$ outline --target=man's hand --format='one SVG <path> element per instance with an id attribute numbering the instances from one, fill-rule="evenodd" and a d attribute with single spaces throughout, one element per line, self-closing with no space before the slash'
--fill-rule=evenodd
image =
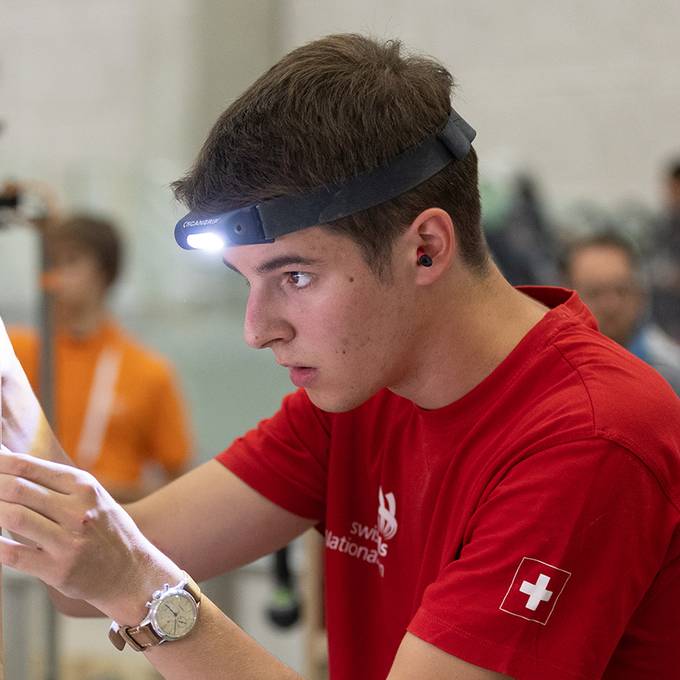
<path id="1" fill-rule="evenodd" d="M 106 614 L 122 623 L 134 624 L 143 618 L 145 602 L 149 594 L 163 583 L 179 581 L 180 570 L 144 537 L 129 516 L 90 474 L 73 467 L 11 452 L 3 447 L 0 457 L 0 525 L 20 537 L 22 541 L 0 537 L 0 562 L 37 577 L 69 597 L 86 600 Z"/>

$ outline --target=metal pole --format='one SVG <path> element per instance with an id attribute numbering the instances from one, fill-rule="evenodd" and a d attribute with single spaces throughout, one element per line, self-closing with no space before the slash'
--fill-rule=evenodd
<path id="1" fill-rule="evenodd" d="M 39 236 L 40 262 L 40 282 L 39 323 L 40 352 L 39 361 L 39 382 L 41 403 L 46 417 L 53 430 L 56 431 L 56 417 L 54 379 L 54 322 L 51 296 L 48 289 L 45 285 L 45 276 L 50 268 L 50 255 L 48 249 L 45 225 L 40 225 L 37 231 Z M 45 637 L 46 641 L 46 669 L 45 680 L 59 680 L 58 625 L 58 620 L 55 609 L 48 597 L 45 597 L 46 603 Z"/>

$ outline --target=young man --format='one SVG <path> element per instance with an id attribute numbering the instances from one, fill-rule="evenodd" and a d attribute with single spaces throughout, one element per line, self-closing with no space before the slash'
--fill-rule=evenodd
<path id="1" fill-rule="evenodd" d="M 145 648 L 149 661 L 167 678 L 296 678 L 204 598 L 196 615 L 197 591 L 181 570 L 198 580 L 272 552 L 312 525 L 325 532 L 326 613 L 332 679 L 481 679 L 670 678 L 676 672 L 680 639 L 680 404 L 667 384 L 654 371 L 596 331 L 593 318 L 574 293 L 561 289 L 514 290 L 489 260 L 481 231 L 473 132 L 450 108 L 451 75 L 430 59 L 401 56 L 399 42 L 382 44 L 354 35 L 328 37 L 289 53 L 228 109 L 213 129 L 192 171 L 175 189 L 194 212 L 177 226 L 177 238 L 184 246 L 229 235 L 223 258 L 250 286 L 243 332 L 251 347 L 270 349 L 300 389 L 285 399 L 279 412 L 206 464 L 123 512 L 86 473 L 17 453 L 0 456 L 0 524 L 34 541 L 37 547 L 2 539 L 0 560 L 37 576 L 69 597 L 84 599 L 120 624 L 112 639 Z M 82 613 L 81 604 L 64 602 L 63 608 Z"/>
<path id="2" fill-rule="evenodd" d="M 56 430 L 59 440 L 72 457 L 76 465 L 91 472 L 119 502 L 129 502 L 145 495 L 155 486 L 173 479 L 186 470 L 193 453 L 187 415 L 172 368 L 165 359 L 129 337 L 111 315 L 108 302 L 111 290 L 118 277 L 122 261 L 122 243 L 116 227 L 109 219 L 87 214 L 79 214 L 53 221 L 47 228 L 52 265 L 48 280 L 54 303 L 56 333 L 54 338 Z M 34 389 L 38 386 L 39 343 L 35 333 L 26 329 L 12 329 L 9 334 L 16 353 Z"/>
<path id="3" fill-rule="evenodd" d="M 566 283 L 577 292 L 595 316 L 600 331 L 655 368 L 671 385 L 676 393 L 680 395 L 680 347 L 650 318 L 645 284 L 642 279 L 641 265 L 635 248 L 628 240 L 614 232 L 605 232 L 578 240 L 568 247 L 563 262 L 563 273 Z"/>

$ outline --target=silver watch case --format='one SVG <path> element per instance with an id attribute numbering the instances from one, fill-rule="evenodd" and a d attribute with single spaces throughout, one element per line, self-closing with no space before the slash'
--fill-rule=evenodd
<path id="1" fill-rule="evenodd" d="M 180 639 L 188 635 L 195 626 L 198 616 L 198 604 L 194 598 L 185 588 L 186 583 L 171 587 L 166 583 L 161 590 L 154 591 L 151 601 L 146 603 L 149 610 L 144 620 L 140 623 L 140 627 L 148 623 L 160 639 L 160 643 L 167 641 Z M 182 603 L 186 602 L 189 606 L 188 614 L 189 620 L 181 625 L 181 630 L 174 634 L 165 629 L 161 621 L 161 617 L 171 601 Z"/>

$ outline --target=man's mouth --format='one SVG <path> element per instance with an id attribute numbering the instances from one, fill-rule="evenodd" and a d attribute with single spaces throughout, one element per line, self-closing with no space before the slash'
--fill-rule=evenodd
<path id="1" fill-rule="evenodd" d="M 292 366 L 288 365 L 291 382 L 298 387 L 309 387 L 311 383 L 315 380 L 318 374 L 318 369 L 312 367 L 298 366 Z"/>

